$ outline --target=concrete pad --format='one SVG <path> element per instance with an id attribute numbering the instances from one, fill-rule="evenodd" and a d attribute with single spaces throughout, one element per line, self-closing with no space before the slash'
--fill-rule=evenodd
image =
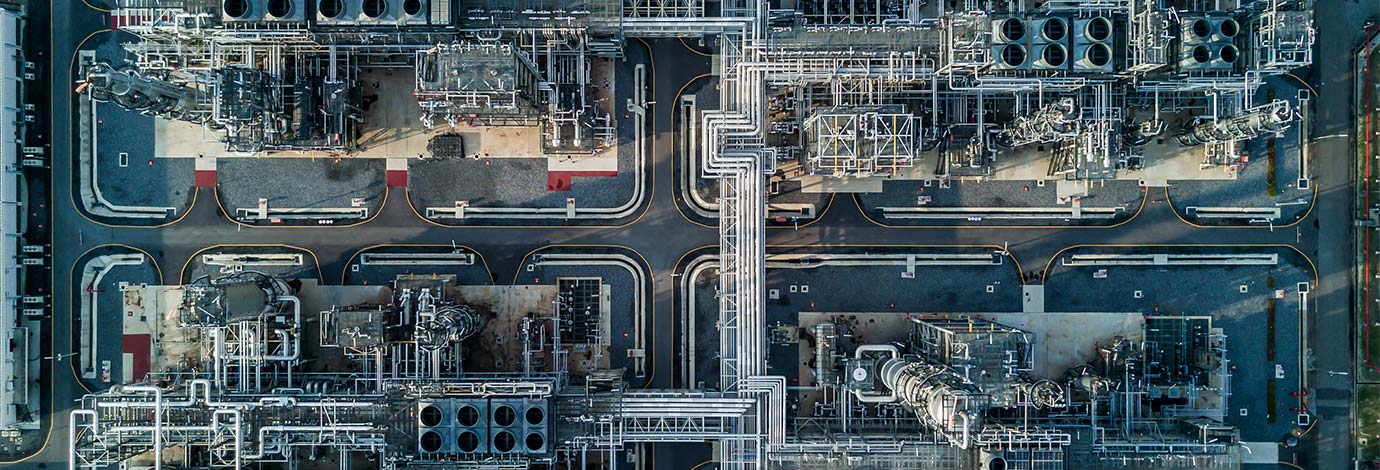
<path id="1" fill-rule="evenodd" d="M 1022 285 L 1023 297 L 1023 313 L 1040 313 L 1045 311 L 1044 290 L 1044 285 Z"/>
<path id="2" fill-rule="evenodd" d="M 1279 444 L 1276 442 L 1240 442 L 1246 448 L 1247 452 L 1242 453 L 1242 464 L 1249 464 L 1278 465 L 1279 460 Z"/>
<path id="3" fill-rule="evenodd" d="M 882 191 L 884 179 L 880 178 L 840 178 L 817 176 L 803 176 L 799 178 L 802 193 L 877 193 Z"/>
<path id="4" fill-rule="evenodd" d="M 1166 138 L 1163 144 L 1153 142 L 1146 145 L 1142 154 L 1146 156 L 1144 169 L 1138 171 L 1125 173 L 1129 178 L 1147 180 L 1147 186 L 1161 186 L 1169 180 L 1228 180 L 1236 178 L 1235 172 L 1223 167 L 1202 167 L 1204 146 L 1183 147 L 1171 138 Z"/>
<path id="5" fill-rule="evenodd" d="M 206 157 L 199 157 L 195 158 L 195 170 L 200 171 L 215 171 L 217 168 L 217 158 L 208 156 Z"/>
<path id="6" fill-rule="evenodd" d="M 552 157 L 548 159 L 548 172 L 574 172 L 578 173 L 591 172 L 618 172 L 616 153 L 603 152 L 592 156 Z"/>
<path id="7" fill-rule="evenodd" d="M 315 316 L 320 312 L 330 310 L 337 307 L 367 303 L 381 303 L 388 302 L 392 294 L 391 289 L 387 286 L 356 286 L 319 285 L 315 279 L 302 279 L 302 288 L 297 295 L 300 301 L 304 320 Z"/>
<path id="8" fill-rule="evenodd" d="M 1056 181 L 1056 194 L 1058 203 L 1062 205 L 1069 202 L 1074 198 L 1088 196 L 1090 183 L 1088 181 L 1060 179 Z"/>
<path id="9" fill-rule="evenodd" d="M 215 157 L 228 154 L 224 143 L 220 141 L 222 134 L 218 132 L 213 132 L 195 124 L 179 121 L 172 121 L 160 118 L 154 118 L 154 158 L 195 158 L 199 156 Z"/>
<path id="10" fill-rule="evenodd" d="M 558 295 L 558 285 L 456 286 L 457 301 L 473 306 L 487 318 L 481 331 L 467 341 L 465 361 L 467 368 L 478 370 L 509 371 L 522 371 L 521 323 L 532 311 L 546 316 Z M 610 354 L 605 344 L 598 352 L 591 348 L 573 350 L 567 359 L 567 366 L 572 373 L 584 373 L 594 369 L 609 367 Z M 545 352 L 534 355 L 534 359 L 543 359 L 550 365 L 550 347 Z M 593 359 L 597 352 L 602 357 L 598 360 Z M 477 365 L 490 368 L 476 369 Z M 603 286 L 606 295 L 609 287 Z"/>
<path id="11" fill-rule="evenodd" d="M 1138 341 L 1143 338 L 1143 316 L 1137 312 L 1124 313 L 1086 312 L 1072 313 L 1012 312 L 1008 313 L 970 313 L 975 317 L 1018 329 L 1031 334 L 1035 340 L 1035 370 L 1032 375 L 1038 378 L 1060 379 L 1069 368 L 1094 360 L 1094 345 L 1118 336 Z M 849 318 L 856 344 L 877 344 L 908 341 L 913 328 L 910 319 L 916 314 L 896 312 L 829 313 L 815 312 L 801 312 L 798 317 L 800 328 L 807 332 L 816 324 L 834 319 Z M 809 341 L 800 341 L 801 358 L 813 357 L 813 344 Z M 802 362 L 800 374 L 802 386 L 808 386 L 805 377 L 814 375 Z M 929 315 L 960 315 L 943 313 L 925 313 Z"/>
<path id="12" fill-rule="evenodd" d="M 1137 340 L 1143 339 L 1143 316 L 1138 312 L 1124 313 L 1078 313 L 1059 312 L 1055 313 L 975 313 L 975 317 L 1019 329 L 1033 335 L 1035 339 L 1035 370 L 1032 376 L 1057 380 L 1071 367 L 1092 361 L 1094 353 L 1093 346 L 1100 342 L 1105 342 L 1116 336 Z"/>

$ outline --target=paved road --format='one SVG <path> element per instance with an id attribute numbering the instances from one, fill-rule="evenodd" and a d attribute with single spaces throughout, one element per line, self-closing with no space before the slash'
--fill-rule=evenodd
<path id="1" fill-rule="evenodd" d="M 368 245 L 387 243 L 463 243 L 483 253 L 498 280 L 509 278 L 526 252 L 552 244 L 613 244 L 627 246 L 644 255 L 655 274 L 654 314 L 658 325 L 672 325 L 671 270 L 682 254 L 698 247 L 717 244 L 717 231 L 690 224 L 675 210 L 670 127 L 671 96 L 691 75 L 675 64 L 697 59 L 676 40 L 652 44 L 659 69 L 654 85 L 653 158 L 654 185 L 648 213 L 627 227 L 530 229 L 436 227 L 418 218 L 396 192 L 376 220 L 354 228 L 240 228 L 218 213 L 211 193 L 201 192 L 192 211 L 180 223 L 161 229 L 109 228 L 90 222 L 76 213 L 71 201 L 72 164 L 69 126 L 72 109 L 70 79 L 53 79 L 53 163 L 55 204 L 50 226 L 61 228 L 53 232 L 55 319 L 54 351 L 74 351 L 67 326 L 68 270 L 78 255 L 94 245 L 117 242 L 145 249 L 156 257 L 167 279 L 174 279 L 189 254 L 211 244 L 280 243 L 307 248 L 319 257 L 325 279 L 338 279 L 350 254 Z M 1313 145 L 1315 183 L 1321 190 L 1317 206 L 1297 228 L 1243 228 L 1197 229 L 1182 222 L 1170 211 L 1161 188 L 1150 189 L 1143 211 L 1127 224 L 1109 228 L 997 229 L 967 228 L 889 229 L 872 224 L 859 213 L 851 198 L 840 196 L 820 222 L 801 229 L 770 229 L 769 244 L 822 244 L 1007 245 L 1027 273 L 1040 273 L 1052 255 L 1068 246 L 1082 244 L 1211 244 L 1242 243 L 1295 245 L 1317 261 L 1322 280 L 1311 330 L 1332 339 L 1349 326 L 1351 184 L 1349 139 L 1333 137 Z M 1350 424 L 1343 410 L 1351 392 L 1346 379 L 1314 376 L 1322 421 L 1306 442 L 1299 463 L 1309 469 L 1349 468 Z M 1337 54 L 1319 58 L 1310 79 L 1320 90 L 1313 136 L 1350 132 L 1350 64 Z M 82 37 L 105 26 L 103 15 L 77 2 L 54 2 L 51 65 L 54 77 L 69 77 L 68 59 Z M 1342 0 L 1322 0 L 1322 11 L 1355 13 L 1319 15 L 1319 51 L 1350 50 L 1359 40 L 1360 22 L 1377 8 L 1371 3 Z M 57 406 L 50 442 L 39 455 L 25 463 L 60 467 L 67 461 L 67 410 L 80 391 L 69 372 L 59 368 L 51 402 Z M 1339 341 L 1313 341 L 1320 367 L 1339 369 L 1351 363 L 1349 345 Z M 653 370 L 670 370 L 674 341 L 653 343 Z M 671 387 L 672 374 L 656 374 L 656 386 Z M 677 461 L 663 467 L 684 468 Z M 642 47 L 636 40 L 628 47 Z"/>

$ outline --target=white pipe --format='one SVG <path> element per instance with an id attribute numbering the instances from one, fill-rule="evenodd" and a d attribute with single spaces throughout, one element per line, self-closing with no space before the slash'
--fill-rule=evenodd
<path id="1" fill-rule="evenodd" d="M 886 395 L 872 394 L 864 394 L 863 390 L 855 389 L 851 390 L 855 396 L 860 402 L 869 403 L 889 403 L 897 401 L 896 391 L 888 387 L 889 391 Z M 889 354 L 891 360 L 900 356 L 899 350 L 896 346 L 887 344 L 881 344 L 879 345 L 863 345 L 855 349 L 855 358 L 861 359 L 864 353 L 873 352 L 883 352 Z"/>
<path id="2" fill-rule="evenodd" d="M 157 470 L 161 468 L 162 460 L 162 404 L 162 391 L 159 387 L 138 385 L 139 386 L 129 386 L 123 387 L 123 390 L 137 392 L 153 392 L 155 401 L 153 413 L 154 415 L 154 433 L 153 437 L 154 457 L 154 464 L 153 469 Z"/>

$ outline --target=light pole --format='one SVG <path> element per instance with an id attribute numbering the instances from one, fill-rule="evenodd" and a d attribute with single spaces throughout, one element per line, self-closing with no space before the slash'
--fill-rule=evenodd
<path id="1" fill-rule="evenodd" d="M 66 358 L 74 356 L 78 354 L 77 352 L 72 352 L 68 353 L 61 353 L 54 356 L 46 356 L 42 359 L 47 360 L 55 360 L 60 361 Z"/>

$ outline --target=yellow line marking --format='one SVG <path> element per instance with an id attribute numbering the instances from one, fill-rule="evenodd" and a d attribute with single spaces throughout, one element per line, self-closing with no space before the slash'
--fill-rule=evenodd
<path id="1" fill-rule="evenodd" d="M 540 251 L 552 248 L 605 248 L 622 249 L 632 252 L 642 261 L 642 266 L 646 271 L 647 281 L 651 292 L 646 298 L 649 305 L 649 326 L 646 330 L 647 333 L 655 333 L 656 312 L 655 293 L 655 282 L 656 273 L 643 255 L 637 250 L 624 245 L 602 244 L 555 244 L 540 247 L 530 251 L 522 257 L 516 268 L 513 278 L 512 285 L 518 285 L 518 277 L 527 261 L 532 255 Z M 655 377 L 656 365 L 655 357 L 648 355 L 653 358 L 649 363 L 647 378 L 642 388 L 646 389 L 650 387 Z M 650 339 L 655 337 L 650 335 L 646 336 Z"/>
<path id="2" fill-rule="evenodd" d="M 652 137 L 647 138 L 650 147 L 647 172 L 648 181 L 647 194 L 642 211 L 632 220 L 626 223 L 617 225 L 486 225 L 479 224 L 469 225 L 453 225 L 440 223 L 425 217 L 419 212 L 410 197 L 410 187 L 405 188 L 405 195 L 412 213 L 421 220 L 437 227 L 447 228 L 536 229 L 550 230 L 557 229 L 613 229 L 624 228 L 636 223 L 646 216 L 650 209 L 655 195 L 656 176 L 654 171 L 655 165 L 652 160 L 655 153 L 655 115 L 653 114 L 652 124 L 648 129 Z M 655 98 L 654 90 L 655 82 L 655 61 L 651 54 L 651 48 L 644 40 L 637 38 L 647 48 L 652 78 L 647 85 L 652 91 L 653 101 Z"/>
<path id="3" fill-rule="evenodd" d="M 163 284 L 163 274 L 157 260 L 145 250 L 125 244 L 115 243 L 109 243 L 94 246 L 83 253 L 73 260 L 69 273 L 68 283 L 69 287 L 75 283 L 75 275 L 78 262 L 95 251 L 102 248 L 122 248 L 136 251 L 144 255 L 152 263 L 158 277 L 158 284 Z M 68 297 L 68 322 L 69 342 L 77 312 L 75 308 L 73 298 L 80 292 L 73 292 Z M 88 393 L 95 392 L 85 382 L 76 369 L 76 361 L 69 361 L 70 368 L 77 383 Z M 79 285 L 79 289 L 85 289 Z"/>
<path id="4" fill-rule="evenodd" d="M 199 187 L 194 186 L 190 205 L 176 219 L 157 225 L 134 225 L 112 224 L 93 219 L 77 204 L 77 198 L 69 194 L 67 198 L 78 215 L 84 219 L 97 225 L 110 228 L 149 229 L 166 227 L 178 223 L 194 209 L 199 193 Z M 103 29 L 90 33 L 75 46 L 71 54 L 69 64 L 69 79 L 75 74 L 75 59 L 85 43 L 98 34 L 112 32 L 112 29 Z M 67 179 L 72 181 L 72 172 L 77 171 L 69 160 Z M 55 130 L 57 126 L 55 113 L 54 113 L 52 125 Z M 73 94 L 68 94 L 70 108 Z M 50 192 L 55 197 L 55 186 Z M 97 157 L 93 154 L 92 159 Z"/>
<path id="5" fill-rule="evenodd" d="M 1044 283 L 1055 260 L 1066 251 L 1078 248 L 1169 248 L 1192 247 L 1241 248 L 1287 248 L 1292 250 L 1308 262 L 1314 281 L 1315 289 L 1320 282 L 1320 275 L 1313 260 L 1296 247 L 1286 244 L 1075 244 L 1064 248 L 1055 253 L 1048 261 L 1041 275 L 1041 282 Z"/>
<path id="6" fill-rule="evenodd" d="M 1319 189 L 1317 185 L 1312 185 L 1313 189 L 1313 193 L 1307 210 L 1298 219 L 1286 224 L 1265 226 L 1267 225 L 1200 225 L 1188 220 L 1182 216 L 1174 206 L 1168 186 L 1165 187 L 1165 199 L 1170 209 L 1179 220 L 1186 224 L 1197 228 L 1218 229 L 1222 228 L 1271 229 L 1291 228 L 1306 220 L 1315 206 L 1319 193 Z"/>
<path id="7" fill-rule="evenodd" d="M 685 42 L 684 38 L 678 38 L 681 43 L 685 48 L 698 55 L 706 57 L 712 57 L 712 54 L 702 52 L 692 47 L 687 43 Z"/>
<path id="8" fill-rule="evenodd" d="M 104 9 L 96 6 L 87 0 L 82 0 L 83 3 L 89 8 L 96 11 L 103 13 L 109 13 L 113 10 L 108 9 Z M 51 17 L 51 11 L 50 14 Z"/>
<path id="9" fill-rule="evenodd" d="M 1289 72 L 1284 72 L 1283 75 L 1290 77 L 1296 80 L 1301 84 L 1309 89 L 1311 93 L 1315 96 L 1320 96 L 1317 90 L 1310 84 L 1306 81 L 1294 74 Z"/>

